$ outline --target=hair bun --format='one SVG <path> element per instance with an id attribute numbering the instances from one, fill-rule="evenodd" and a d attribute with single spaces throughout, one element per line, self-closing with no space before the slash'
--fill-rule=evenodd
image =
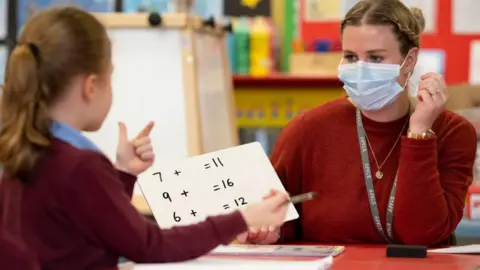
<path id="1" fill-rule="evenodd" d="M 412 14 L 416 20 L 419 27 L 418 33 L 416 34 L 420 34 L 424 31 L 425 27 L 425 19 L 423 13 L 421 9 L 416 7 L 413 7 L 410 9 Z"/>

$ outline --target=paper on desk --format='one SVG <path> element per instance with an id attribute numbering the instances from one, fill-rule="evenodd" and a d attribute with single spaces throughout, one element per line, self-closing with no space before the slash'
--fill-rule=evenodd
<path id="1" fill-rule="evenodd" d="M 212 255 L 231 255 L 260 256 L 292 257 L 316 257 L 320 258 L 323 257 L 336 256 L 344 251 L 344 246 L 319 246 L 321 245 L 314 246 L 300 245 L 302 246 L 294 245 L 230 245 L 228 246 L 219 246 L 210 253 Z"/>
<path id="2" fill-rule="evenodd" d="M 457 246 L 453 247 L 436 249 L 431 250 L 427 251 L 430 253 L 434 253 L 453 254 L 480 254 L 480 244 L 471 244 L 473 245 Z"/>
<path id="3" fill-rule="evenodd" d="M 173 270 L 177 269 L 186 270 L 206 270 L 225 269 L 234 270 L 257 269 L 293 270 L 291 269 L 300 270 L 326 270 L 330 268 L 333 261 L 333 257 L 327 257 L 320 260 L 310 261 L 296 261 L 274 260 L 249 260 L 231 259 L 209 258 L 202 258 L 190 261 L 179 263 L 149 264 L 138 264 L 134 266 L 133 270 L 158 270 L 169 269 Z"/>

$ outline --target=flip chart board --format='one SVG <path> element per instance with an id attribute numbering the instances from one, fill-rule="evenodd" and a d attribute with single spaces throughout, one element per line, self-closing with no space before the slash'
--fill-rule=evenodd
<path id="1" fill-rule="evenodd" d="M 155 126 L 150 135 L 156 156 L 154 167 L 158 168 L 162 161 L 179 160 L 210 151 L 233 146 L 238 144 L 231 83 L 231 75 L 222 71 L 229 70 L 226 60 L 225 46 L 219 46 L 217 54 L 209 54 L 217 58 L 217 65 L 208 69 L 209 79 L 220 83 L 211 87 L 202 87 L 198 76 L 205 74 L 197 70 L 197 62 L 202 51 L 195 48 L 196 33 L 201 32 L 203 36 L 209 36 L 219 44 L 223 44 L 224 32 L 220 26 L 210 26 L 201 19 L 188 14 L 106 13 L 94 14 L 106 27 L 112 43 L 112 58 L 114 69 L 112 78 L 113 100 L 111 109 L 100 130 L 86 134 L 111 160 L 115 160 L 118 137 L 118 122 L 122 120 L 126 125 L 131 139 L 150 121 L 155 121 Z M 139 203 L 142 212 L 150 213 L 141 193 L 137 187 L 133 201 Z M 147 171 L 138 178 L 148 178 L 151 172 Z M 213 103 L 215 111 L 208 109 Z"/>
<path id="2" fill-rule="evenodd" d="M 215 36 L 205 33 L 200 32 L 195 34 L 196 66 L 198 85 L 200 109 L 200 117 L 202 124 L 202 133 L 204 152 L 210 152 L 237 145 L 238 141 L 234 114 L 231 110 L 234 102 L 231 86 L 231 82 L 230 69 L 222 67 L 229 66 L 224 62 L 227 58 L 224 54 L 225 50 L 221 49 L 226 46 L 223 39 L 219 39 Z"/>
<path id="3" fill-rule="evenodd" d="M 185 94 L 183 80 L 182 53 L 180 49 L 180 32 L 173 29 L 161 30 L 148 28 L 144 29 L 109 29 L 109 36 L 111 40 L 114 71 L 112 77 L 113 102 L 109 113 L 100 130 L 87 135 L 113 160 L 115 160 L 118 132 L 118 120 L 126 124 L 130 136 L 134 136 L 145 125 L 150 121 L 155 121 L 156 125 L 151 133 L 155 151 L 159 160 L 171 158 L 183 158 L 188 156 Z M 166 50 L 167 54 L 157 52 Z"/>
<path id="4" fill-rule="evenodd" d="M 157 222 L 162 227 L 167 228 L 179 225 L 187 225 L 204 220 L 207 216 L 227 213 L 247 206 L 252 203 L 258 202 L 273 189 L 286 192 L 262 147 L 258 142 L 247 144 L 189 158 L 181 162 L 175 163 L 163 163 L 159 166 L 155 166 L 155 171 L 149 175 L 141 178 L 139 182 L 141 188 Z M 299 216 L 291 202 L 286 217 L 286 221 L 295 219 Z"/>

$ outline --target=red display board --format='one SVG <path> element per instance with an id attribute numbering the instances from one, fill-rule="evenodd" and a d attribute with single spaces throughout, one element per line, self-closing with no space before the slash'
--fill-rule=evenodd
<path id="1" fill-rule="evenodd" d="M 474 40 L 480 40 L 480 34 L 476 35 L 458 35 L 452 32 L 452 0 L 437 0 L 436 33 L 422 34 L 421 47 L 425 49 L 439 49 L 445 51 L 445 78 L 448 84 L 458 84 L 468 82 L 469 77 L 470 57 L 470 43 Z M 325 23 L 311 22 L 307 22 L 301 19 L 300 26 L 301 36 L 305 43 L 309 44 L 315 39 L 321 38 L 332 39 L 340 39 L 340 22 L 329 22 Z M 304 18 L 305 10 L 305 0 L 301 0 L 300 9 L 300 18 Z"/>

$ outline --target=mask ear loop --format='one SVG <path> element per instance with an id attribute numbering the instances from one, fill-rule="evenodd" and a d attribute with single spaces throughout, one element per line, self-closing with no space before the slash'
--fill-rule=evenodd
<path id="1" fill-rule="evenodd" d="M 404 90 L 406 86 L 407 87 L 409 84 L 412 85 L 410 81 L 410 80 L 412 73 L 413 72 L 410 72 L 407 77 L 405 82 L 403 86 L 403 88 Z"/>
<path id="2" fill-rule="evenodd" d="M 340 69 L 342 65 L 342 63 L 344 59 L 344 57 L 342 57 L 339 62 L 337 68 L 337 70 L 341 70 Z"/>
<path id="3" fill-rule="evenodd" d="M 415 94 L 415 88 L 413 84 L 410 80 L 413 73 L 413 70 L 411 73 L 410 71 L 403 86 L 403 90 L 405 91 L 405 88 L 408 86 L 407 90 L 410 97 L 409 100 L 410 100 L 409 105 L 409 111 L 410 115 L 413 111 L 414 109 L 415 99 L 416 101 Z M 405 58 L 403 62 L 400 67 L 401 70 L 405 64 L 407 59 L 410 54 L 410 51 Z"/>
<path id="4" fill-rule="evenodd" d="M 410 54 L 410 50 L 407 55 L 404 59 L 404 60 L 400 66 L 400 69 L 403 68 L 404 65 Z"/>
<path id="5" fill-rule="evenodd" d="M 402 88 L 405 90 L 405 89 L 409 84 L 411 85 L 410 79 L 413 72 L 414 71 L 410 72 L 409 73 L 404 84 Z M 400 69 L 402 69 L 410 53 L 411 52 L 409 52 L 400 66 Z"/>

